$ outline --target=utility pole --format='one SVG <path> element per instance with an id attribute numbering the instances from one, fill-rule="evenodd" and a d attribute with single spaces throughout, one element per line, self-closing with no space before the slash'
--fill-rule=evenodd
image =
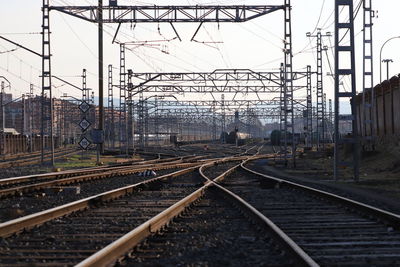
<path id="1" fill-rule="evenodd" d="M 335 180 L 339 179 L 339 169 L 342 167 L 353 167 L 353 179 L 358 182 L 359 178 L 359 140 L 357 124 L 356 94 L 355 57 L 354 24 L 353 0 L 335 0 L 335 70 L 335 107 L 334 111 L 335 115 L 335 131 L 334 136 L 335 140 L 334 155 L 334 176 Z M 339 121 L 341 120 L 351 121 L 352 125 L 352 135 L 345 137 L 340 136 L 339 127 Z M 351 162 L 343 161 L 339 145 L 352 144 L 353 158 Z M 352 113 L 351 116 L 344 116 L 340 114 L 340 105 L 341 99 L 347 99 L 348 102 L 350 97 L 351 109 Z M 350 91 L 344 91 L 340 90 L 340 80 L 345 76 L 350 77 L 351 83 Z M 340 44 L 340 39 L 339 31 L 347 32 L 349 35 L 349 43 L 344 44 Z M 344 19 L 340 17 L 341 9 L 348 14 L 348 18 Z"/>
<path id="2" fill-rule="evenodd" d="M 293 76 L 292 67 L 293 69 L 292 61 L 293 57 L 292 50 L 292 36 L 291 13 L 291 0 L 285 0 L 284 19 L 284 100 L 284 120 L 285 140 L 284 142 L 285 146 L 284 150 L 285 160 L 285 165 L 287 165 L 288 155 L 288 141 L 287 134 L 290 130 L 291 136 L 291 141 L 292 159 L 293 167 L 296 167 L 296 158 L 295 129 L 293 98 Z"/>
<path id="3" fill-rule="evenodd" d="M 372 150 L 374 146 L 372 142 L 374 134 L 373 129 L 373 122 L 376 120 L 374 114 L 373 110 L 375 98 L 374 84 L 373 73 L 374 75 L 373 66 L 373 30 L 372 32 L 373 24 L 374 12 L 372 9 L 372 0 L 364 0 L 363 3 L 363 71 L 363 84 L 362 107 L 361 112 L 362 118 L 361 129 L 364 140 L 361 142 L 364 144 L 369 144 L 367 148 Z M 363 146 L 364 150 L 366 147 Z"/>
<path id="4" fill-rule="evenodd" d="M 5 107 L 4 98 L 5 88 L 4 81 L 1 81 L 1 96 L 0 100 L 1 110 L 1 116 L 2 124 L 1 122 L 2 132 L 2 148 L 1 153 L 4 157 L 5 153 L 5 146 L 6 148 L 5 139 L 6 141 L 5 134 Z"/>
<path id="5" fill-rule="evenodd" d="M 127 83 L 128 89 L 128 98 L 127 102 L 128 106 L 127 123 L 126 122 L 127 128 L 126 127 L 127 143 L 126 152 L 127 158 L 129 155 L 129 150 L 130 148 L 134 149 L 133 136 L 134 136 L 133 121 L 133 103 L 132 94 L 133 96 L 132 87 L 133 87 L 132 80 L 132 70 L 128 68 L 128 85 Z"/>
<path id="6" fill-rule="evenodd" d="M 333 126 L 332 128 L 333 124 L 333 116 L 332 103 L 332 99 L 329 99 L 329 134 L 330 142 L 333 142 L 333 130 L 332 132 Z"/>
<path id="7" fill-rule="evenodd" d="M 305 126 L 306 138 L 306 147 L 310 149 L 312 148 L 312 135 L 313 131 L 312 126 L 312 121 L 313 117 L 312 110 L 312 91 L 311 70 L 311 66 L 307 66 L 307 89 L 306 110 L 306 122 Z"/>
<path id="8" fill-rule="evenodd" d="M 108 138 L 109 146 L 112 148 L 116 147 L 115 146 L 115 135 L 114 124 L 115 120 L 114 116 L 113 89 L 113 77 L 112 64 L 108 65 L 108 115 L 109 113 L 108 120 Z"/>
<path id="9" fill-rule="evenodd" d="M 41 111 L 41 163 L 44 164 L 44 153 L 46 146 L 45 141 L 46 141 L 45 137 L 48 136 L 51 153 L 51 166 L 54 166 L 54 149 L 53 126 L 53 107 L 51 73 L 51 66 L 50 31 L 50 11 L 49 0 L 43 0 L 42 13 L 42 81 Z"/>
<path id="10" fill-rule="evenodd" d="M 120 71 L 119 75 L 120 81 L 119 80 L 120 94 L 120 103 L 119 107 L 120 107 L 119 129 L 119 138 L 120 152 L 122 153 L 126 152 L 123 146 L 127 144 L 126 143 L 125 141 L 127 137 L 125 136 L 126 130 L 125 132 L 126 124 L 126 87 L 125 58 L 125 46 L 124 44 L 120 44 Z"/>
<path id="11" fill-rule="evenodd" d="M 99 90 L 99 110 L 98 129 L 102 134 L 102 139 L 104 139 L 104 106 L 103 99 L 104 95 L 103 86 L 103 9 L 103 0 L 98 0 L 98 66 L 98 72 L 99 78 L 98 76 Z M 98 155 L 102 154 L 104 151 L 104 140 L 102 140 L 101 139 L 101 143 L 97 144 Z M 100 158 L 98 157 L 97 164 L 101 163 L 100 162 Z"/>
<path id="12" fill-rule="evenodd" d="M 284 130 L 285 116 L 285 105 L 284 86 L 284 65 L 282 62 L 280 65 L 280 101 L 279 118 L 279 122 L 280 140 L 279 140 L 281 151 L 282 149 L 282 142 L 281 144 L 282 136 L 282 131 Z M 284 132 L 284 139 L 286 139 L 286 132 Z"/>
<path id="13" fill-rule="evenodd" d="M 225 114 L 225 105 L 224 101 L 225 97 L 224 94 L 222 94 L 221 99 L 222 118 L 221 122 L 222 126 L 221 128 L 222 132 L 222 140 L 221 140 L 224 145 L 226 142 L 225 138 L 226 136 L 225 137 L 226 129 L 226 124 L 224 123 L 226 123 L 225 119 L 226 121 Z"/>
<path id="14" fill-rule="evenodd" d="M 212 106 L 212 137 L 213 141 L 216 141 L 217 139 L 217 134 L 216 117 L 216 101 L 213 101 Z"/>
<path id="15" fill-rule="evenodd" d="M 317 135 L 317 150 L 320 150 L 322 143 L 323 150 L 325 146 L 325 139 L 326 133 L 325 124 L 325 107 L 323 99 L 324 98 L 323 81 L 323 64 L 322 52 L 328 49 L 322 46 L 322 37 L 331 37 L 331 33 L 327 32 L 326 34 L 322 34 L 320 29 L 318 29 L 317 34 L 313 35 L 310 33 L 306 33 L 307 37 L 312 38 L 317 38 L 317 76 L 316 99 L 316 106 L 317 118 L 316 116 L 317 125 L 316 129 Z"/>

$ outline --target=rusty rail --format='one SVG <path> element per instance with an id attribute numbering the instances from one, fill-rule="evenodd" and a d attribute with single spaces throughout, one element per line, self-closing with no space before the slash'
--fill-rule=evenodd
<path id="1" fill-rule="evenodd" d="M 286 235 L 274 224 L 259 212 L 243 200 L 236 196 L 213 181 L 203 174 L 203 169 L 213 166 L 214 162 L 203 164 L 199 169 L 199 174 L 206 179 L 205 185 L 188 196 L 184 198 L 170 207 L 144 223 L 91 256 L 75 266 L 83 267 L 96 266 L 107 266 L 111 265 L 143 240 L 161 229 L 169 223 L 173 218 L 177 216 L 201 197 L 210 186 L 220 189 L 222 193 L 229 195 L 233 200 L 241 205 L 247 212 L 252 214 L 263 224 L 285 242 L 287 248 L 294 251 L 294 255 L 298 257 L 300 264 L 307 266 L 319 266 L 315 262 Z M 226 171 L 214 180 L 220 179 L 228 175 L 241 165 L 242 162 Z M 219 161 L 219 163 L 229 161 L 224 159 Z"/>
<path id="2" fill-rule="evenodd" d="M 52 219 L 58 218 L 77 211 L 87 209 L 92 205 L 100 202 L 109 201 L 133 192 L 135 190 L 147 184 L 167 178 L 171 178 L 188 173 L 197 169 L 197 167 L 192 167 L 178 171 L 138 183 L 109 191 L 93 196 L 72 202 L 64 205 L 40 212 L 5 222 L 0 224 L 0 237 L 5 237 L 20 232 L 25 229 L 30 229 Z"/>
<path id="3" fill-rule="evenodd" d="M 250 169 L 244 166 L 247 162 L 255 159 L 251 159 L 244 161 L 241 165 L 242 168 L 247 171 L 254 174 L 276 182 L 276 183 L 280 184 L 305 191 L 320 197 L 334 201 L 355 209 L 356 210 L 362 211 L 377 217 L 384 220 L 392 225 L 397 229 L 400 229 L 400 215 L 389 212 L 357 201 L 334 194 L 320 190 L 310 187 L 299 184 L 275 177 L 268 175 L 263 174 Z"/>

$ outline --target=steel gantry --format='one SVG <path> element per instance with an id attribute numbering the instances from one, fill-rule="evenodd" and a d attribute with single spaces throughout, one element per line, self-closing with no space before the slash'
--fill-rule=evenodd
<path id="1" fill-rule="evenodd" d="M 363 93 L 362 97 L 361 122 L 361 133 L 363 137 L 362 144 L 363 142 L 363 148 L 372 150 L 373 148 L 372 142 L 374 134 L 373 129 L 373 124 L 374 118 L 373 109 L 375 96 L 374 95 L 373 65 L 373 30 L 372 32 L 373 24 L 374 12 L 372 9 L 372 0 L 363 0 L 363 14 L 364 12 L 363 21 Z"/>
<path id="2" fill-rule="evenodd" d="M 215 104 L 226 109 L 248 105 L 283 105 L 282 102 L 273 96 L 268 100 L 262 100 L 258 94 L 263 93 L 276 94 L 283 91 L 283 81 L 280 72 L 256 72 L 251 70 L 235 69 L 224 69 L 211 72 L 145 73 L 132 73 L 136 84 L 133 88 L 133 95 L 139 95 L 142 93 L 166 93 L 171 94 L 178 93 L 182 94 L 191 93 L 234 93 L 235 95 L 239 93 L 258 96 L 257 100 L 234 100 L 234 96 L 232 100 L 217 101 L 213 96 L 213 100 L 193 101 L 168 101 L 171 106 L 211 106 Z M 307 71 L 301 72 L 293 72 L 292 85 L 293 91 L 307 88 L 311 88 L 311 74 L 316 74 L 309 69 Z M 293 104 L 301 104 L 304 99 L 292 99 Z M 307 80 L 307 83 L 301 82 L 301 80 Z M 294 86 L 293 82 L 297 82 Z"/>
<path id="3" fill-rule="evenodd" d="M 353 4 L 353 0 L 335 0 L 335 101 L 334 106 L 335 127 L 334 136 L 335 140 L 334 155 L 334 176 L 336 180 L 340 177 L 339 169 L 343 167 L 353 167 L 353 179 L 358 181 L 359 177 L 359 140 L 357 124 L 357 112 L 355 100 L 356 96 L 355 58 L 354 27 Z M 351 136 L 342 136 L 339 131 L 339 122 L 344 120 L 351 121 L 352 127 L 352 132 Z M 340 103 L 342 99 L 351 99 L 351 108 L 352 114 L 349 116 L 340 115 Z M 344 156 L 340 148 L 340 144 L 351 144 L 353 157 L 351 161 L 343 161 Z M 349 76 L 351 83 L 351 88 L 347 91 L 340 89 L 340 81 Z M 349 17 L 340 16 L 343 10 Z M 345 45 L 340 43 L 344 40 Z"/>
<path id="4" fill-rule="evenodd" d="M 100 18 L 97 11 L 98 6 L 52 6 L 50 10 L 55 10 L 90 22 L 97 23 L 101 20 L 104 23 L 164 23 L 187 22 L 200 22 L 198 23 L 215 22 L 219 23 L 226 22 L 245 22 L 284 8 L 282 5 L 227 5 L 225 6 L 213 5 L 161 6 L 153 5 L 143 6 L 111 5 L 102 7 L 104 17 Z"/>
<path id="5" fill-rule="evenodd" d="M 49 6 L 48 0 L 43 0 L 43 10 L 47 12 L 43 16 L 43 20 L 48 20 L 49 16 L 49 11 L 54 10 L 94 23 L 98 23 L 99 35 L 98 33 L 99 61 L 99 130 L 103 131 L 103 123 L 104 119 L 103 114 L 103 53 L 103 23 L 169 23 L 175 29 L 172 23 L 177 22 L 185 22 L 200 23 L 215 22 L 219 23 L 226 22 L 245 22 L 276 11 L 285 9 L 285 5 L 231 5 L 227 6 L 211 5 L 181 6 L 159 6 L 155 5 L 149 6 L 131 6 L 114 4 L 107 6 L 103 6 L 103 1 L 99 0 L 97 6 Z M 126 112 L 126 108 L 121 108 L 122 112 Z M 98 148 L 102 149 L 102 144 Z M 43 41 L 43 46 L 45 45 L 45 41 Z M 121 87 L 123 91 L 125 86 Z M 120 140 L 122 138 L 120 132 Z M 51 75 L 48 79 L 51 80 Z M 50 63 L 50 56 L 48 60 Z"/>
<path id="6" fill-rule="evenodd" d="M 293 66 L 291 13 L 291 0 L 284 0 L 284 5 L 240 5 L 214 6 L 210 5 L 182 6 L 135 6 L 119 5 L 114 2 L 108 6 L 103 6 L 102 0 L 99 1 L 97 6 L 50 6 L 48 10 L 55 10 L 99 25 L 99 93 L 100 99 L 99 110 L 99 129 L 102 130 L 103 113 L 102 98 L 102 66 L 103 46 L 102 27 L 103 23 L 116 23 L 120 24 L 125 23 L 170 23 L 174 29 L 173 23 L 178 22 L 193 22 L 197 23 L 218 22 L 245 22 L 279 10 L 284 10 L 284 101 L 284 123 L 285 133 L 292 132 L 292 151 L 295 155 L 293 101 L 293 92 L 295 89 L 293 85 L 294 76 L 292 70 Z M 288 140 L 285 138 L 285 159 L 288 159 Z M 125 84 L 120 84 L 120 91 L 125 90 Z M 126 113 L 126 108 L 120 107 L 121 113 Z M 125 71 L 121 68 L 120 75 L 125 75 Z M 293 156 L 293 163 L 295 163 L 295 156 Z M 280 82 L 277 88 L 279 91 Z"/>
<path id="7" fill-rule="evenodd" d="M 184 99 L 186 100 L 178 100 L 174 101 L 168 100 L 164 100 L 160 101 L 156 100 L 147 100 L 148 106 L 156 106 L 156 103 L 161 104 L 165 106 L 176 107 L 201 106 L 202 107 L 206 106 L 211 107 L 215 106 L 216 107 L 224 105 L 230 108 L 246 108 L 249 106 L 279 106 L 280 104 L 279 100 L 235 100 L 236 99 L 230 100 L 224 100 L 222 103 L 222 100 L 190 100 Z"/>
<path id="8" fill-rule="evenodd" d="M 228 92 L 237 93 L 260 93 L 264 92 L 269 93 L 279 93 L 281 86 L 280 72 L 256 72 L 251 70 L 233 69 L 223 69 L 210 72 L 191 72 L 157 73 L 133 73 L 136 85 L 133 90 L 140 90 L 148 92 L 170 92 L 203 93 L 211 92 L 220 93 Z M 293 80 L 301 80 L 307 76 L 307 72 L 293 72 Z M 305 86 L 293 86 L 294 91 L 305 88 Z M 184 82 L 190 83 L 192 84 L 182 84 Z"/>

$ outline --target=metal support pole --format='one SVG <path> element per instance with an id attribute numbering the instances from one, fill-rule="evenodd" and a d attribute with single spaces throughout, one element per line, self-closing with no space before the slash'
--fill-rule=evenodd
<path id="1" fill-rule="evenodd" d="M 330 37 L 331 33 L 322 34 L 319 28 L 316 35 L 311 35 L 311 33 L 307 33 L 307 37 L 315 37 L 317 40 L 317 74 L 316 97 L 316 118 L 317 126 L 316 124 L 317 144 L 317 150 L 323 149 L 325 148 L 326 128 L 326 123 L 325 125 L 326 117 L 326 107 L 323 101 L 324 94 L 323 85 L 323 59 L 322 52 L 328 49 L 322 45 L 322 37 Z"/>
<path id="2" fill-rule="evenodd" d="M 126 134 L 127 138 L 126 155 L 129 156 L 129 150 L 134 148 L 133 145 L 133 137 L 134 133 L 133 128 L 133 105 L 132 100 L 133 102 L 132 96 L 133 92 L 132 91 L 133 86 L 132 81 L 132 70 L 128 68 L 128 85 L 127 83 L 128 89 L 128 97 L 127 101 L 128 107 L 127 121 Z"/>
<path id="3" fill-rule="evenodd" d="M 282 130 L 283 132 L 285 121 L 286 121 L 285 112 L 285 108 L 284 91 L 285 93 L 284 86 L 285 88 L 284 81 L 284 65 L 282 62 L 280 65 L 280 85 L 281 83 L 280 90 L 280 99 L 279 120 L 279 125 L 280 135 L 282 135 Z M 284 139 L 286 139 L 286 131 L 284 134 Z M 282 146 L 281 142 L 281 139 L 280 141 L 280 146 Z M 282 136 L 281 136 L 280 140 L 281 138 L 282 140 Z"/>
<path id="4" fill-rule="evenodd" d="M 98 126 L 98 130 L 104 131 L 104 103 L 103 76 L 103 9 L 103 0 L 98 0 L 98 72 L 99 78 L 98 76 L 99 92 L 99 111 Z M 104 153 L 104 148 L 103 143 L 97 144 L 98 155 L 97 160 L 97 164 L 101 163 L 100 162 L 100 154 Z"/>
<path id="5" fill-rule="evenodd" d="M 313 120 L 312 111 L 312 87 L 311 66 L 307 66 L 307 90 L 306 111 L 306 124 L 305 128 L 306 136 L 306 147 L 308 148 L 312 148 L 312 135 L 313 131 L 312 126 L 312 118 Z"/>
<path id="6" fill-rule="evenodd" d="M 5 153 L 5 145 L 6 147 L 5 140 L 6 142 L 5 133 L 5 107 L 4 98 L 5 88 L 4 81 L 1 81 L 1 96 L 0 100 L 1 110 L 1 116 L 2 124 L 1 122 L 2 134 L 3 139 L 2 142 L 1 153 L 4 157 Z"/>
<path id="7" fill-rule="evenodd" d="M 354 26 L 353 0 L 335 0 L 335 111 L 335 132 L 334 165 L 334 177 L 336 181 L 339 177 L 339 168 L 344 167 L 353 167 L 353 177 L 355 181 L 359 181 L 359 140 L 357 124 L 356 93 L 355 60 Z M 352 123 L 352 132 L 351 136 L 344 137 L 340 136 L 339 127 L 339 120 L 350 120 Z M 352 162 L 346 162 L 341 159 L 340 145 L 342 144 L 352 144 L 352 151 L 353 157 Z M 343 98 L 351 99 L 351 116 L 342 116 L 340 113 L 339 104 Z M 340 91 L 340 80 L 345 76 L 350 76 L 351 82 L 351 87 L 349 91 Z M 340 37 L 339 32 L 348 32 L 349 36 L 349 43 L 344 44 L 340 44 L 339 39 Z M 344 19 L 339 16 L 343 9 L 349 16 L 348 20 L 342 21 Z M 350 62 L 344 61 L 350 57 Z M 342 66 L 346 66 L 346 68 L 340 67 Z"/>
<path id="8" fill-rule="evenodd" d="M 373 142 L 374 136 L 373 127 L 373 123 L 375 120 L 373 112 L 375 94 L 374 90 L 373 67 L 373 30 L 372 32 L 373 24 L 374 12 L 372 9 L 372 0 L 364 0 L 363 3 L 363 72 L 363 83 L 362 108 L 360 111 L 362 116 L 361 131 L 363 138 L 362 142 L 364 146 L 362 147 L 365 149 L 373 150 L 374 147 Z"/>
<path id="9" fill-rule="evenodd" d="M 113 86 L 113 75 L 112 64 L 108 65 L 108 115 L 109 113 L 108 120 L 108 138 L 109 144 L 111 148 L 115 148 L 115 126 L 114 107 Z"/>
<path id="10" fill-rule="evenodd" d="M 296 167 L 296 150 L 294 125 L 293 86 L 292 59 L 293 59 L 292 48 L 292 38 L 291 15 L 291 0 L 285 0 L 284 29 L 284 115 L 285 119 L 284 123 L 285 137 L 286 137 L 284 142 L 285 146 L 285 152 L 284 150 L 285 160 L 285 165 L 287 165 L 288 155 L 288 133 L 291 132 L 291 147 L 293 167 Z"/>
<path id="11" fill-rule="evenodd" d="M 324 93 L 323 96 L 323 108 L 324 106 L 322 121 L 323 129 L 324 129 L 322 133 L 323 133 L 322 137 L 323 143 L 323 148 L 325 148 L 325 145 L 327 133 L 327 120 L 326 116 L 327 112 L 326 93 Z"/>
<path id="12" fill-rule="evenodd" d="M 48 136 L 50 142 L 51 158 L 51 166 L 54 166 L 54 149 L 53 126 L 53 107 L 51 75 L 51 60 L 50 37 L 50 11 L 49 0 L 43 0 L 42 13 L 42 85 L 41 108 L 41 163 L 44 164 L 44 152 L 46 148 L 45 141 L 45 137 Z"/>
<path id="13" fill-rule="evenodd" d="M 222 136 L 222 140 L 221 140 L 224 145 L 226 143 L 225 136 L 226 130 L 226 126 L 225 109 L 225 105 L 224 101 L 225 97 L 223 93 L 221 96 L 221 101 L 222 117 L 221 121 L 222 127 L 221 126 Z"/>
<path id="14" fill-rule="evenodd" d="M 212 137 L 213 141 L 217 140 L 217 133 L 216 116 L 216 101 L 213 101 L 212 106 L 212 124 L 213 122 L 212 129 Z"/>
<path id="15" fill-rule="evenodd" d="M 330 142 L 333 142 L 333 114 L 332 103 L 332 99 L 329 99 L 329 134 Z"/>
<path id="16" fill-rule="evenodd" d="M 126 139 L 125 134 L 126 106 L 126 88 L 125 58 L 125 46 L 124 44 L 120 44 L 120 74 L 119 72 L 120 80 L 120 108 L 119 129 L 119 133 L 120 149 L 121 153 L 124 153 L 124 145 L 126 145 L 125 141 Z"/>

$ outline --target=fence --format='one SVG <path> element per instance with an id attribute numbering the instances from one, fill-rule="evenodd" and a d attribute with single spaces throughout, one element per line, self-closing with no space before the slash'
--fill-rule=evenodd
<path id="1" fill-rule="evenodd" d="M 21 153 L 33 152 L 41 150 L 41 136 L 32 136 L 18 135 L 6 134 L 0 133 L 0 155 L 7 155 Z M 44 139 L 45 149 L 49 149 L 51 144 L 50 139 L 47 135 Z M 58 137 L 54 137 L 54 145 L 56 149 L 60 146 Z"/>

